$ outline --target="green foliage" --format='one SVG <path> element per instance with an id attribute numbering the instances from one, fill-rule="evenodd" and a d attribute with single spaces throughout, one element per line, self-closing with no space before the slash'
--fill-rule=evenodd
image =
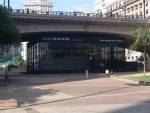
<path id="1" fill-rule="evenodd" d="M 17 56 L 17 57 L 13 59 L 13 63 L 17 66 L 19 66 L 23 64 L 24 62 L 21 56 Z"/>
<path id="2" fill-rule="evenodd" d="M 150 45 L 150 28 L 145 27 L 147 28 L 142 28 L 140 27 L 133 30 L 133 36 L 135 39 L 135 41 L 133 45 L 132 44 L 130 48 L 135 50 L 140 47 L 142 46 L 146 47 Z"/>
<path id="3" fill-rule="evenodd" d="M 24 62 L 21 56 L 19 56 L 15 57 L 12 61 L 8 61 L 7 64 L 9 68 L 16 68 L 22 65 L 23 65 Z"/>
<path id="4" fill-rule="evenodd" d="M 143 54 L 144 62 L 143 60 L 144 64 L 144 68 L 143 71 L 145 76 L 146 74 L 146 56 L 148 56 L 148 51 L 147 50 L 149 49 L 147 49 L 150 45 L 150 28 L 147 27 L 147 24 L 146 27 L 147 28 L 143 28 L 141 27 L 137 28 L 133 31 L 133 35 L 135 39 L 135 43 L 134 41 L 133 45 L 131 45 L 130 49 L 135 50 L 140 47 L 144 48 L 143 49 L 143 50 L 144 56 Z"/>
<path id="5" fill-rule="evenodd" d="M 10 14 L 7 9 L 7 8 L 4 7 L 0 5 L 0 45 L 1 47 L 5 45 L 5 46 L 9 46 L 8 47 L 12 45 L 17 46 L 21 45 L 20 44 L 20 36 L 19 31 L 15 25 L 14 21 L 12 19 Z"/>
<path id="6" fill-rule="evenodd" d="M 130 77 L 129 79 L 137 81 L 141 81 L 150 82 L 150 76 L 136 76 L 134 77 Z"/>

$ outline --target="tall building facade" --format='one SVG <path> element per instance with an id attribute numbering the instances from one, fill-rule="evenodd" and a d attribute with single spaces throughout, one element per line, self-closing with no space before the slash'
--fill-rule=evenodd
<path id="1" fill-rule="evenodd" d="M 24 3 L 24 8 L 28 10 L 27 11 L 30 13 L 32 12 L 33 13 L 47 13 L 51 11 L 52 11 L 52 3 L 47 0 L 26 0 L 25 5 Z"/>
<path id="2" fill-rule="evenodd" d="M 105 12 L 101 12 L 108 17 L 122 17 L 137 18 L 145 18 L 150 16 L 150 0 L 116 0 L 112 3 L 109 3 L 105 4 L 105 7 L 103 7 L 103 10 L 105 10 Z"/>
<path id="3" fill-rule="evenodd" d="M 112 3 L 116 0 L 95 0 L 94 3 L 95 4 L 94 7 L 95 12 L 100 13 L 106 13 L 107 10 L 105 8 L 107 5 Z"/>

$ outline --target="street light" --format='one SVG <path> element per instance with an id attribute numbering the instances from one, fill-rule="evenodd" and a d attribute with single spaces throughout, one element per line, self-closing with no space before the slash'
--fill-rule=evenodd
<path id="1" fill-rule="evenodd" d="M 9 12 L 10 10 L 10 0 L 7 0 L 8 6 L 7 4 L 8 10 Z M 5 8 L 6 5 L 6 0 L 3 0 L 3 4 Z"/>
<path id="2" fill-rule="evenodd" d="M 5 6 L 5 0 L 3 2 L 4 8 Z"/>
<path id="3" fill-rule="evenodd" d="M 8 0 L 8 11 L 10 11 L 10 0 Z"/>
<path id="4" fill-rule="evenodd" d="M 144 16 L 143 14 L 145 20 L 145 0 L 143 0 L 143 8 Z"/>

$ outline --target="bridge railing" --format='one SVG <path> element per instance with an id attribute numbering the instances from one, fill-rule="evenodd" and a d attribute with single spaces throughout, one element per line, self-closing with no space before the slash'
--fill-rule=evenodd
<path id="1" fill-rule="evenodd" d="M 128 21 L 132 22 L 130 21 L 137 22 L 146 22 L 150 20 L 150 17 L 148 17 L 145 19 L 138 17 L 134 18 L 131 16 L 123 16 L 111 17 L 107 16 L 107 17 L 97 13 L 93 13 L 77 12 L 73 12 L 57 11 L 44 11 L 38 10 L 34 11 L 36 10 L 22 9 L 13 9 L 10 11 L 14 14 L 23 14 L 27 16 L 28 15 L 37 17 L 36 16 L 36 15 L 45 16 L 50 17 L 48 16 L 55 17 L 65 17 L 69 18 L 70 17 L 72 19 L 76 19 L 81 20 L 79 19 L 84 20 L 82 19 L 86 20 L 101 21 L 103 20 L 108 21 Z"/>
<path id="2" fill-rule="evenodd" d="M 14 13 L 20 13 L 33 14 L 48 15 L 62 16 L 60 15 L 65 16 L 85 16 L 95 17 L 99 16 L 95 13 L 91 13 L 77 12 L 72 12 L 58 11 L 47 11 L 35 10 L 21 9 L 12 9 L 11 12 Z"/>

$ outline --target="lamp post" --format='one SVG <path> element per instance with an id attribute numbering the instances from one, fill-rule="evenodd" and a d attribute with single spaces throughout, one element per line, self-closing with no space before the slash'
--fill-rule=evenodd
<path id="1" fill-rule="evenodd" d="M 10 11 L 10 0 L 8 0 L 8 11 Z"/>
<path id="2" fill-rule="evenodd" d="M 5 6 L 5 0 L 3 2 L 4 8 Z"/>
<path id="3" fill-rule="evenodd" d="M 143 14 L 145 20 L 145 0 L 143 0 L 143 12 L 144 16 Z"/>

